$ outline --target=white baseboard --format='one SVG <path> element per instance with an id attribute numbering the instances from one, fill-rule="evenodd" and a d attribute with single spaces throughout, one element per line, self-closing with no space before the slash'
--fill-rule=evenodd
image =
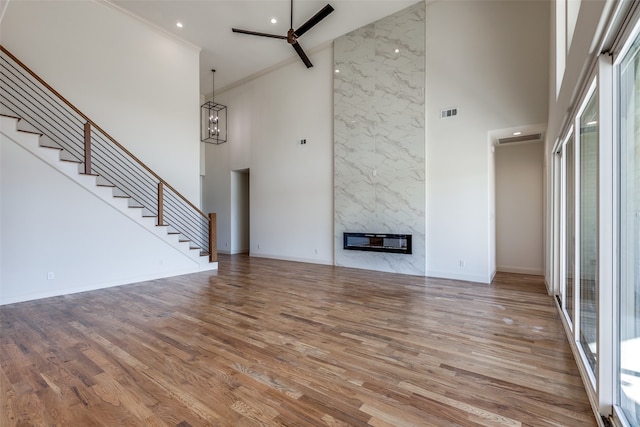
<path id="1" fill-rule="evenodd" d="M 499 272 L 514 273 L 519 274 L 536 275 L 543 276 L 545 271 L 541 268 L 515 267 L 516 266 L 503 266 L 497 265 L 497 271 Z"/>

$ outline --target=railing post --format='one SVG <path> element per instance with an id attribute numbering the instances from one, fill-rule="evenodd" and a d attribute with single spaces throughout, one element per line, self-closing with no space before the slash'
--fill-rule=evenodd
<path id="1" fill-rule="evenodd" d="M 89 122 L 84 123 L 84 173 L 88 175 L 91 174 L 91 168 L 92 170 L 91 161 L 91 126 Z"/>
<path id="2" fill-rule="evenodd" d="M 217 260 L 217 217 L 216 213 L 209 213 L 209 262 L 216 262 Z"/>
<path id="3" fill-rule="evenodd" d="M 164 197 L 163 183 L 161 180 L 158 184 L 158 205 L 157 209 L 158 213 L 157 218 L 157 225 L 160 226 L 164 225 L 163 210 L 163 195 Z"/>

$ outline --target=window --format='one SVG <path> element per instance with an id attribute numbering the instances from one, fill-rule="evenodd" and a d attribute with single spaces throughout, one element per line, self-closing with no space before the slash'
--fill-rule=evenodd
<path id="1" fill-rule="evenodd" d="M 558 96 L 561 86 L 563 80 L 567 56 L 572 42 L 581 4 L 581 0 L 555 0 L 556 47 L 555 57 L 556 61 L 556 97 Z"/>

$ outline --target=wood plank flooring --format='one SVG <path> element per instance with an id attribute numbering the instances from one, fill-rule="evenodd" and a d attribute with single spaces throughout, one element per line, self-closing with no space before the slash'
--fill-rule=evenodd
<path id="1" fill-rule="evenodd" d="M 500 274 L 492 285 L 417 277 L 256 258 L 219 255 L 219 272 L 207 272 L 0 307 L 0 426 L 14 426 L 492 426 L 596 426 L 595 421 L 557 313 L 540 277 Z"/>

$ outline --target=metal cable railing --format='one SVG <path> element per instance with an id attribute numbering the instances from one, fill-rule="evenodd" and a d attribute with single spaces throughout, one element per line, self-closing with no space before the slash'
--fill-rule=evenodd
<path id="1" fill-rule="evenodd" d="M 147 215 L 157 217 L 157 226 L 169 226 L 169 231 L 179 233 L 190 242 L 190 247 L 209 255 L 210 261 L 216 261 L 215 224 L 215 214 L 206 215 L 98 126 L 0 45 L 0 103 L 4 112 L 17 116 L 47 138 L 46 144 L 53 144 L 63 150 L 65 158 L 79 162 L 83 167 L 84 173 L 97 175 L 124 195 L 131 198 L 130 206 L 143 207 Z"/>

